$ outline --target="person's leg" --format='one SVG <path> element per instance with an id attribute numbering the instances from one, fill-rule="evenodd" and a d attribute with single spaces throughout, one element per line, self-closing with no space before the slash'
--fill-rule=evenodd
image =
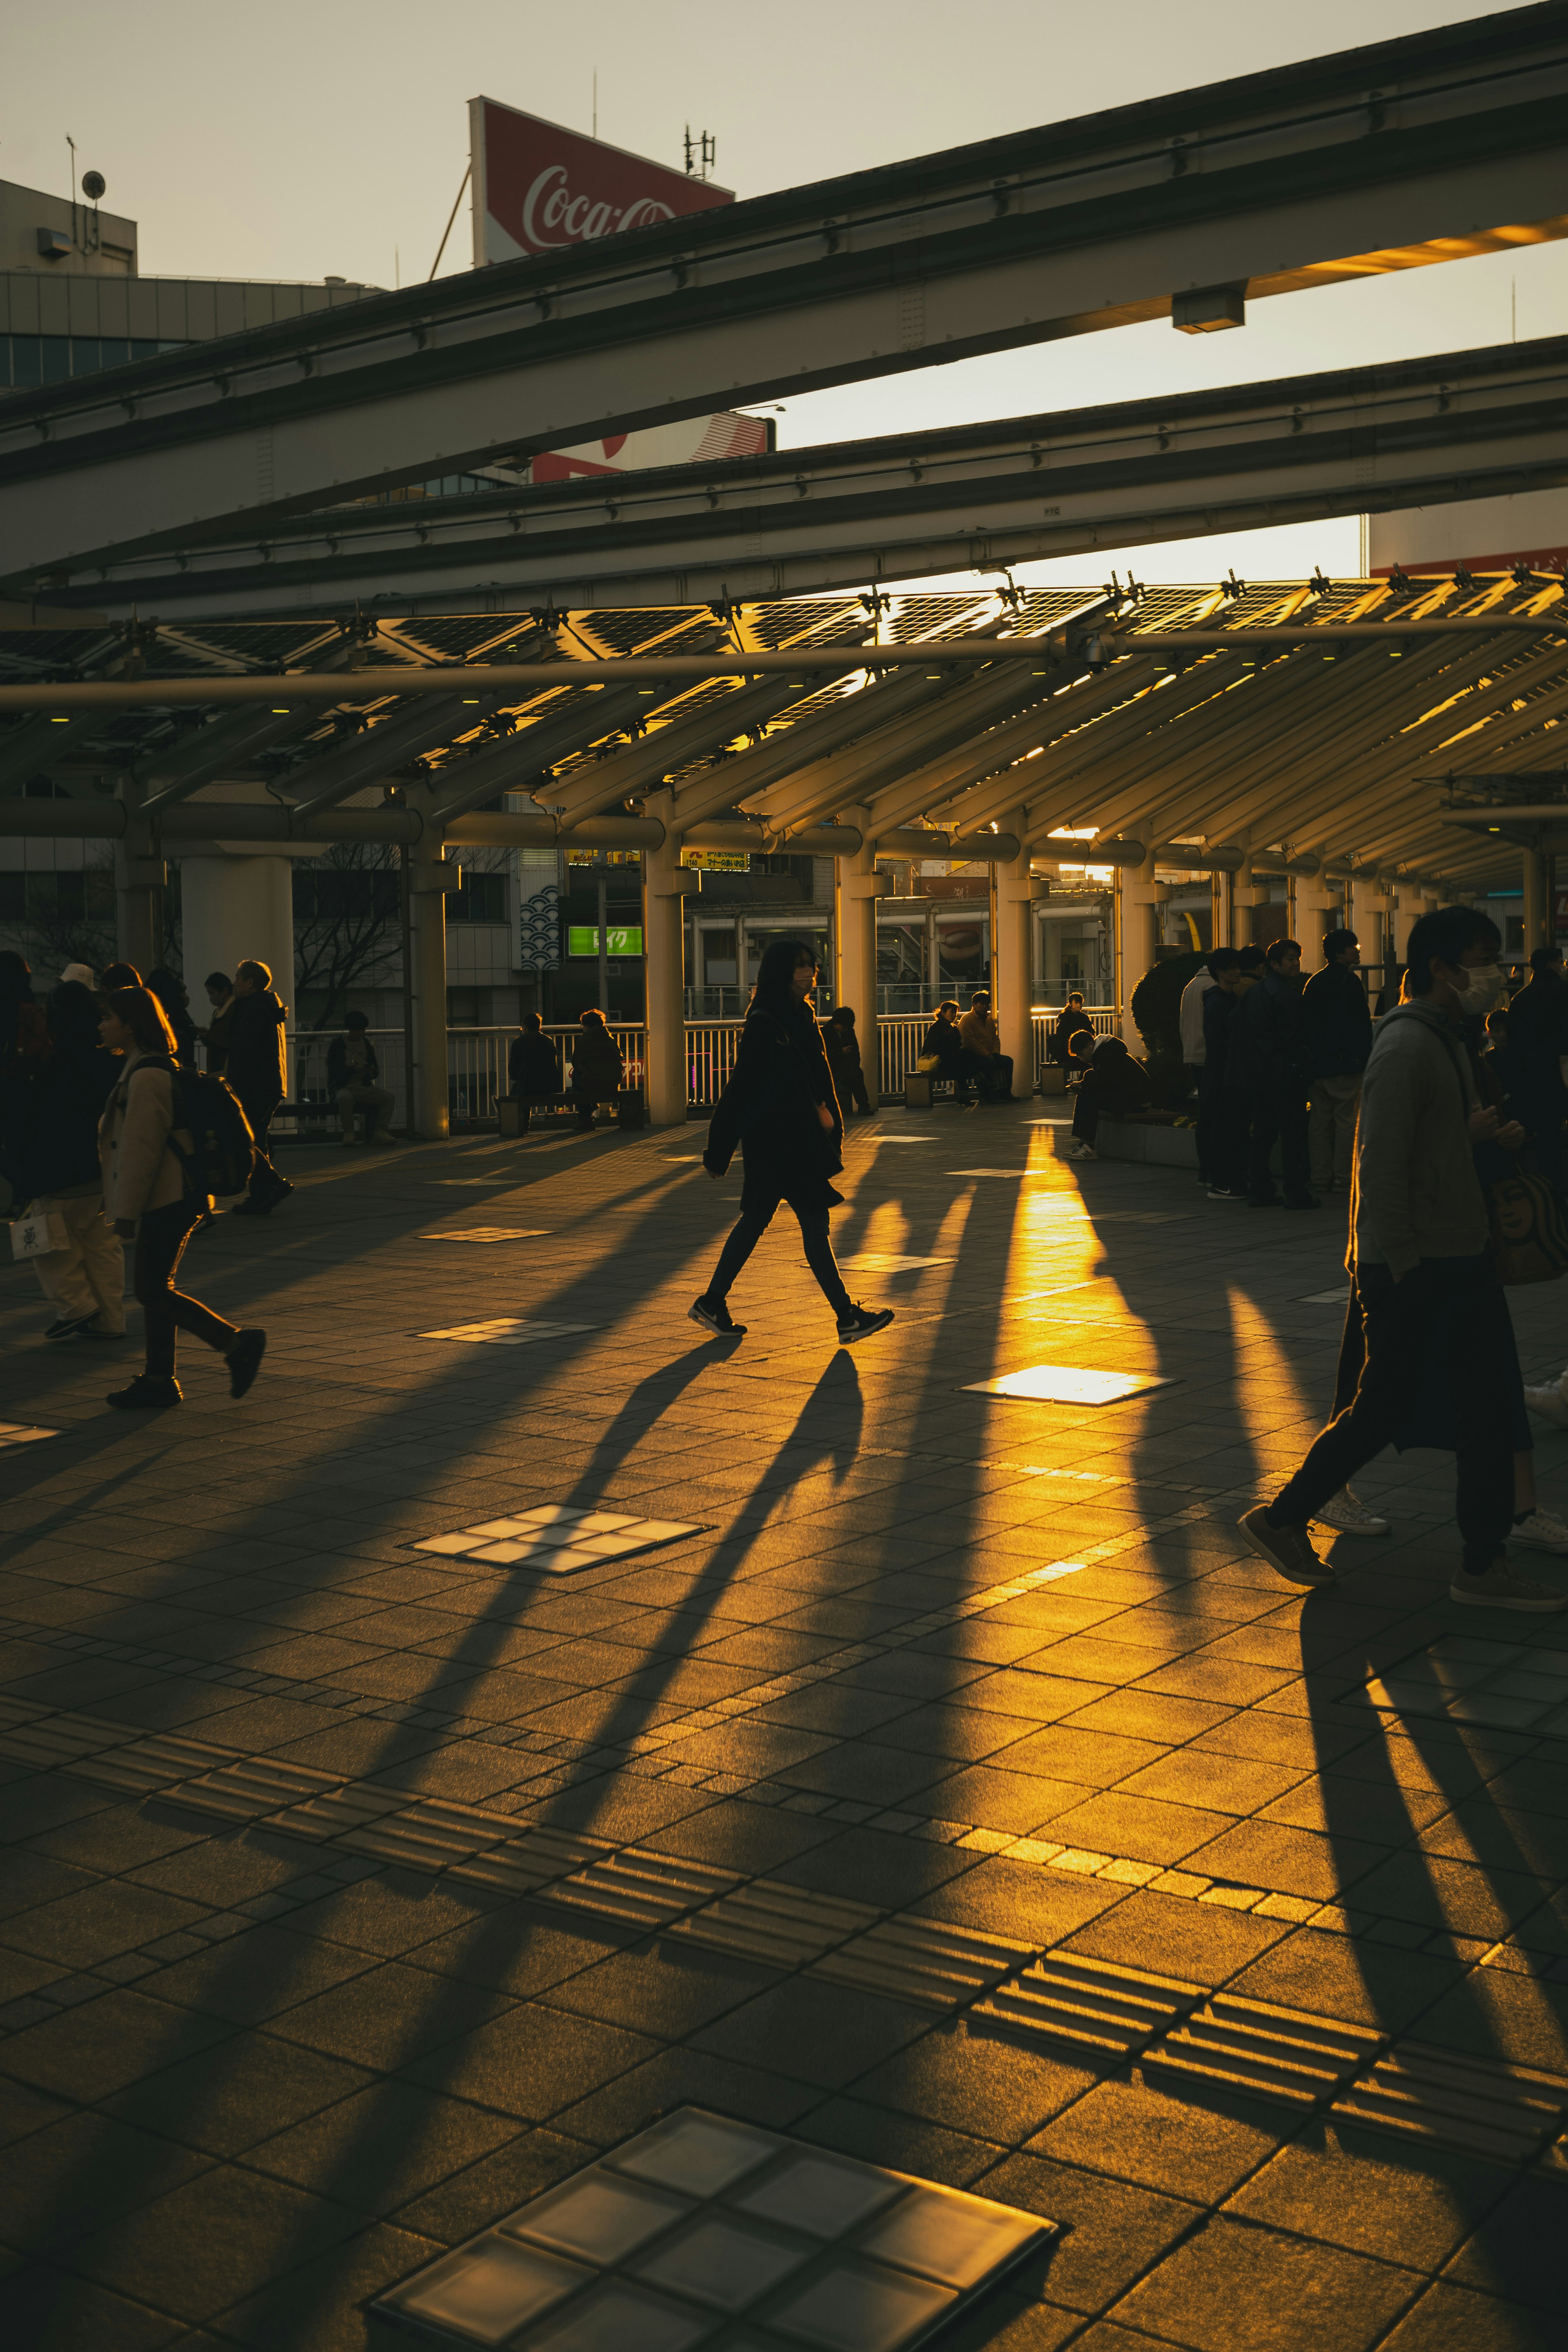
<path id="1" fill-rule="evenodd" d="M 1086 1080 L 1078 1091 L 1071 1130 L 1073 1139 L 1092 1147 L 1097 1131 L 1100 1113 L 1099 1094 L 1092 1078 Z"/>
<path id="2" fill-rule="evenodd" d="M 1268 1090 L 1255 1089 L 1249 1092 L 1250 1136 L 1248 1162 L 1247 1187 L 1250 1200 L 1260 1204 L 1270 1203 L 1278 1198 L 1270 1166 L 1273 1147 L 1281 1128 L 1277 1097 Z"/>
<path id="3" fill-rule="evenodd" d="M 1333 1146 L 1333 1171 L 1335 1184 L 1348 1192 L 1354 1169 L 1354 1143 L 1361 1092 L 1361 1078 L 1356 1076 L 1336 1080 L 1335 1118 Z"/>
<path id="4" fill-rule="evenodd" d="M 357 1139 L 356 1129 L 356 1109 L 361 1090 L 350 1083 L 339 1090 L 336 1098 L 340 1121 L 341 1141 L 346 1147 L 354 1144 Z"/>
<path id="5" fill-rule="evenodd" d="M 182 1201 L 164 1210 L 151 1213 L 152 1219 L 168 1219 L 159 1255 L 149 1263 L 150 1282 L 155 1270 L 161 1274 L 162 1289 L 153 1301 L 160 1315 L 169 1319 L 169 1371 L 173 1371 L 174 1328 L 186 1330 L 220 1353 L 227 1353 L 240 1335 L 238 1328 L 175 1286 L 175 1277 L 184 1248 L 203 1213 L 199 1203 Z M 138 1276 L 138 1293 L 151 1326 L 152 1313 Z"/>
<path id="6" fill-rule="evenodd" d="M 1220 1172 L 1218 1179 L 1219 1188 L 1236 1195 L 1246 1192 L 1249 1143 L 1248 1106 L 1244 1093 L 1220 1085 L 1218 1116 L 1219 1127 L 1218 1154 Z"/>
<path id="7" fill-rule="evenodd" d="M 1456 1513 L 1463 1544 L 1463 1570 L 1469 1576 L 1482 1575 L 1501 1557 L 1514 1517 L 1513 1402 L 1509 1359 L 1518 1357 L 1505 1296 L 1488 1260 L 1472 1261 L 1458 1278 L 1455 1303 L 1442 1341 L 1442 1373 L 1455 1399 L 1458 1434 Z"/>
<path id="8" fill-rule="evenodd" d="M 278 1174 L 268 1155 L 267 1143 L 270 1122 L 277 1108 L 279 1097 L 250 1095 L 239 1097 L 255 1140 L 256 1158 L 249 1186 L 249 1196 L 252 1201 L 269 1201 L 292 1188 Z"/>
<path id="9" fill-rule="evenodd" d="M 776 1207 L 776 1202 L 765 1211 L 743 1209 L 740 1216 L 726 1241 L 713 1276 L 703 1296 L 706 1300 L 716 1303 L 726 1299 L 732 1286 L 769 1224 Z"/>
<path id="10" fill-rule="evenodd" d="M 806 1260 L 835 1316 L 841 1321 L 850 1315 L 853 1305 L 843 1284 L 831 1246 L 827 1208 L 810 1210 L 798 1207 L 794 1210 L 800 1225 Z"/>
<path id="11" fill-rule="evenodd" d="M 1361 1375 L 1365 1355 L 1363 1304 L 1356 1283 L 1353 1276 L 1336 1370 L 1336 1379 L 1331 1416 L 1332 1420 L 1346 1410 L 1354 1399 Z"/>
<path id="12" fill-rule="evenodd" d="M 1393 1438 L 1417 1395 L 1437 1323 L 1451 1297 L 1451 1287 L 1437 1268 L 1427 1263 L 1397 1284 L 1383 1265 L 1360 1268 L 1355 1286 L 1362 1304 L 1364 1358 L 1353 1400 L 1322 1432 L 1299 1467 L 1265 1512 L 1271 1527 L 1301 1528 Z"/>
<path id="13" fill-rule="evenodd" d="M 1339 1109 L 1338 1098 L 1333 1090 L 1334 1081 L 1320 1076 L 1312 1080 L 1308 1106 L 1308 1138 L 1311 1188 L 1314 1193 L 1324 1197 L 1332 1192 L 1335 1174 L 1335 1158 Z"/>
<path id="14" fill-rule="evenodd" d="M 991 1068 L 994 1094 L 996 1099 L 1011 1099 L 1013 1091 L 1013 1058 L 1005 1055 L 999 1055 L 992 1058 Z"/>
<path id="15" fill-rule="evenodd" d="M 367 1140 L 372 1142 L 391 1137 L 390 1118 L 395 1105 L 395 1097 L 390 1090 L 380 1087 L 372 1087 L 362 1089 L 367 1117 Z"/>
<path id="16" fill-rule="evenodd" d="M 144 1315 L 146 1376 L 156 1380 L 172 1381 L 175 1374 L 177 1326 L 170 1308 L 172 1267 L 193 1220 L 194 1204 L 179 1202 L 162 1209 L 145 1212 L 138 1223 L 133 1258 L 133 1291 Z"/>
<path id="17" fill-rule="evenodd" d="M 1281 1096 L 1280 1106 L 1280 1125 L 1285 1198 L 1289 1201 L 1301 1201 L 1313 1197 L 1309 1187 L 1308 1112 L 1305 1093 L 1298 1089 Z"/>
<path id="18" fill-rule="evenodd" d="M 95 1197 L 63 1204 L 68 1226 L 74 1234 L 80 1252 L 84 1272 L 96 1301 L 95 1331 L 106 1337 L 121 1337 L 125 1331 L 124 1290 L 124 1255 L 122 1243 L 103 1213 L 99 1201 Z"/>
<path id="19" fill-rule="evenodd" d="M 857 1111 L 869 1114 L 871 1107 L 866 1082 L 862 1071 L 856 1071 L 852 1082 L 852 1095 L 854 1107 Z"/>
<path id="20" fill-rule="evenodd" d="M 42 1295 L 57 1308 L 50 1326 L 89 1321 L 97 1313 L 98 1302 L 84 1265 L 79 1235 L 66 1210 L 74 1205 L 53 1198 L 40 1200 L 37 1205 L 41 1213 L 59 1219 L 66 1234 L 66 1246 L 32 1260 Z M 96 1200 L 83 1204 L 96 1209 Z"/>

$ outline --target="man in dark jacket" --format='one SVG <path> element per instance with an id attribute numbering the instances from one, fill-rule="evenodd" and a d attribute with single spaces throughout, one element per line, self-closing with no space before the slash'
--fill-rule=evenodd
<path id="1" fill-rule="evenodd" d="M 543 1032 L 542 1017 L 535 1011 L 521 1015 L 518 1035 L 511 1041 L 508 1052 L 508 1097 L 518 1105 L 518 1133 L 528 1132 L 531 1104 L 551 1100 L 562 1092 L 560 1066 L 555 1047 Z"/>
<path id="2" fill-rule="evenodd" d="M 285 1092 L 285 1034 L 286 1009 L 273 987 L 270 968 L 248 959 L 237 965 L 235 986 L 236 1003 L 230 1028 L 225 1077 L 245 1111 L 256 1140 L 256 1159 L 246 1200 L 236 1204 L 234 1214 L 266 1215 L 294 1190 L 291 1182 L 278 1174 L 267 1154 L 267 1130 Z"/>
<path id="3" fill-rule="evenodd" d="M 1119 1117 L 1141 1109 L 1148 1103 L 1151 1090 L 1145 1066 L 1132 1056 L 1124 1041 L 1113 1035 L 1096 1041 L 1090 1070 L 1079 1090 L 1071 1128 L 1072 1142 L 1069 1156 L 1075 1160 L 1097 1159 L 1096 1139 L 1102 1116 Z"/>
<path id="4" fill-rule="evenodd" d="M 123 1248 L 103 1212 L 103 1179 L 97 1135 L 107 1097 L 121 1073 L 118 1059 L 99 1043 L 99 1005 L 93 992 L 81 982 L 61 982 L 47 1006 L 48 1046 L 30 1084 L 11 1171 L 16 1198 L 31 1202 L 63 1230 L 66 1244 L 34 1261 L 40 1286 L 57 1311 L 44 1336 L 51 1340 L 120 1339 L 125 1333 Z"/>
<path id="5" fill-rule="evenodd" d="M 1563 1185 L 1563 1124 L 1568 1116 L 1568 1085 L 1563 1080 L 1568 1063 L 1568 984 L 1563 976 L 1562 950 L 1554 946 L 1536 948 L 1531 955 L 1531 977 L 1508 1005 L 1508 1049 L 1512 1087 L 1511 1108 L 1525 1127 L 1540 1171 L 1560 1191 Z"/>
<path id="6" fill-rule="evenodd" d="M 1246 1096 L 1239 1090 L 1227 1088 L 1226 1081 L 1233 1021 L 1240 1004 L 1241 951 L 1222 946 L 1207 958 L 1207 971 L 1214 984 L 1200 998 L 1204 1044 L 1204 1056 L 1198 1066 L 1198 1155 L 1200 1168 L 1208 1178 L 1208 1197 L 1226 1201 L 1245 1199 L 1248 1131 Z"/>
<path id="7" fill-rule="evenodd" d="M 209 1075 L 225 1075 L 229 1033 L 238 1001 L 229 977 L 222 971 L 214 971 L 207 976 L 204 988 L 212 1010 L 207 1027 L 198 1029 L 197 1034 L 206 1046 L 206 1067 Z"/>
<path id="8" fill-rule="evenodd" d="M 853 1008 L 842 1005 L 835 1007 L 822 1028 L 823 1042 L 841 1110 L 846 1117 L 852 1108 L 869 1113 L 871 1107 L 864 1077 Z"/>
<path id="9" fill-rule="evenodd" d="M 1336 1184 L 1348 1194 L 1353 1168 L 1354 1134 L 1362 1080 L 1372 1042 L 1372 1017 L 1364 987 L 1359 978 L 1359 943 L 1354 932 L 1337 928 L 1323 938 L 1324 966 L 1307 982 L 1301 997 L 1301 1024 L 1310 1079 L 1309 1139 L 1312 1190 L 1321 1197 L 1330 1194 Z"/>
<path id="10" fill-rule="evenodd" d="M 580 1033 L 572 1046 L 572 1096 L 579 1113 L 579 1131 L 591 1131 L 595 1126 L 596 1106 L 602 1101 L 615 1101 L 624 1083 L 624 1060 L 607 1028 L 601 1011 L 589 1007 L 580 1014 Z"/>
<path id="11" fill-rule="evenodd" d="M 344 1014 L 344 1034 L 330 1042 L 328 1057 L 328 1087 L 340 1114 L 343 1145 L 351 1147 L 356 1141 L 356 1112 L 364 1111 L 367 1144 L 390 1145 L 394 1141 L 387 1123 L 395 1102 L 392 1093 L 379 1085 L 379 1062 L 368 1035 L 368 1017 L 362 1011 L 351 1010 Z"/>
<path id="12" fill-rule="evenodd" d="M 1268 945 L 1260 975 L 1241 1003 L 1232 1039 L 1249 1100 L 1251 1132 L 1248 1173 L 1249 1202 L 1253 1208 L 1279 1205 L 1270 1164 L 1274 1145 L 1279 1140 L 1283 1157 L 1284 1205 L 1297 1210 L 1319 1206 L 1308 1185 L 1307 1066 L 1301 1031 L 1301 948 L 1293 940 L 1279 940 Z"/>

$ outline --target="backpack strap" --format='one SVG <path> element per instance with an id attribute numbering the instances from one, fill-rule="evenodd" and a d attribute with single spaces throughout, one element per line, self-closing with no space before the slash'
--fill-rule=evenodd
<path id="1" fill-rule="evenodd" d="M 183 1123 L 189 1127 L 189 1121 L 183 1119 L 184 1102 L 182 1076 L 173 1060 L 166 1055 L 142 1055 L 123 1083 L 128 1087 L 129 1077 L 148 1067 L 166 1073 L 171 1076 L 173 1102 L 173 1117 L 165 1145 L 181 1168 L 187 1193 L 193 1196 L 204 1196 L 204 1187 L 197 1179 L 205 1170 L 199 1168 L 195 1158 L 176 1141 L 174 1129 Z"/>

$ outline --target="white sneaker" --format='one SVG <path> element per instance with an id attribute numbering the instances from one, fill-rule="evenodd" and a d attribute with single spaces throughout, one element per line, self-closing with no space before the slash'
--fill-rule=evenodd
<path id="1" fill-rule="evenodd" d="M 1461 1569 L 1456 1571 L 1450 1585 L 1450 1598 L 1457 1602 L 1535 1613 L 1552 1613 L 1568 1607 L 1568 1595 L 1523 1577 L 1510 1570 L 1504 1558 L 1500 1557 L 1484 1574 L 1471 1575 Z"/>
<path id="2" fill-rule="evenodd" d="M 1314 1514 L 1314 1521 L 1343 1534 L 1367 1537 L 1385 1536 L 1390 1533 L 1390 1522 L 1367 1509 L 1347 1486 L 1343 1488 Z"/>
<path id="3" fill-rule="evenodd" d="M 1554 1554 L 1568 1554 L 1568 1525 L 1555 1516 L 1536 1507 L 1511 1529 L 1510 1541 L 1520 1548 Z"/>
<path id="4" fill-rule="evenodd" d="M 1527 1407 L 1539 1417 L 1563 1428 L 1568 1428 L 1568 1398 L 1564 1397 L 1559 1381 L 1537 1388 L 1526 1386 L 1524 1391 Z"/>
<path id="5" fill-rule="evenodd" d="M 1071 1146 L 1068 1157 L 1076 1160 L 1097 1160 L 1098 1154 L 1094 1148 L 1082 1141 L 1077 1141 Z"/>

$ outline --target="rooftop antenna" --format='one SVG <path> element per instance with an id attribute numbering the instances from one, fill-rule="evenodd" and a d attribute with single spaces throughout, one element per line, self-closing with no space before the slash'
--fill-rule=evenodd
<path id="1" fill-rule="evenodd" d="M 71 231 L 71 239 L 73 247 L 77 244 L 77 230 L 76 173 L 77 154 L 74 139 L 70 134 L 65 134 L 70 158 L 68 177 L 68 183 L 72 214 Z"/>
<path id="2" fill-rule="evenodd" d="M 685 169 L 687 176 L 694 176 L 705 182 L 716 163 L 716 135 L 702 131 L 695 142 L 688 122 L 685 131 Z"/>

